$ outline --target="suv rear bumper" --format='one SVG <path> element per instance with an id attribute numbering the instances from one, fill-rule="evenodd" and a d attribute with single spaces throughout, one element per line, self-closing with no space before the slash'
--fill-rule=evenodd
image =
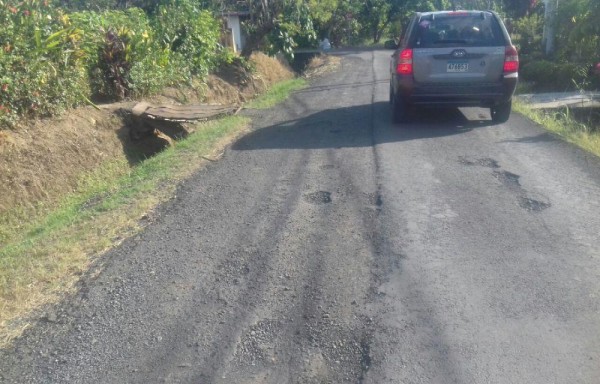
<path id="1" fill-rule="evenodd" d="M 468 106 L 473 106 L 490 107 L 510 100 L 516 88 L 518 78 L 515 74 L 504 77 L 501 82 L 491 83 L 466 83 L 444 84 L 429 84 L 415 83 L 413 76 L 394 75 L 392 81 L 393 92 L 407 102 L 416 105 L 440 105 L 461 107 Z"/>

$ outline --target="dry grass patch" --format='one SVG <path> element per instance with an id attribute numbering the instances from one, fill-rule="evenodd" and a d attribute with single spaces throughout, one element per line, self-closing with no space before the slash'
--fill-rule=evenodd
<path id="1" fill-rule="evenodd" d="M 255 73 L 268 85 L 291 79 L 294 77 L 294 73 L 288 64 L 284 59 L 276 57 L 275 58 L 268 56 L 263 53 L 258 52 L 251 55 L 250 60 L 255 67 Z"/>
<path id="2" fill-rule="evenodd" d="M 338 68 L 341 62 L 341 58 L 339 57 L 325 54 L 321 54 L 312 58 L 307 65 L 307 66 L 303 75 L 307 78 L 310 78 L 334 71 Z"/>

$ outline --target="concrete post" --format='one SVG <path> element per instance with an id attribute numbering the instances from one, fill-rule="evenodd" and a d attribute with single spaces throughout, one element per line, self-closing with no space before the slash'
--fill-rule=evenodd
<path id="1" fill-rule="evenodd" d="M 543 34 L 543 38 L 544 50 L 546 55 L 550 55 L 554 53 L 555 47 L 555 18 L 558 7 L 558 0 L 544 0 L 545 8 L 545 18 Z"/>

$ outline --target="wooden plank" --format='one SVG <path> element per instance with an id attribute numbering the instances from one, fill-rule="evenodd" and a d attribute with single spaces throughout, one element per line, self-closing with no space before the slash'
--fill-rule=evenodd
<path id="1" fill-rule="evenodd" d="M 143 118 L 156 120 L 177 121 L 205 120 L 221 116 L 235 113 L 238 107 L 234 106 L 213 105 L 205 104 L 175 105 L 168 105 L 156 106 L 145 102 L 141 102 L 132 107 L 132 113 L 136 116 Z"/>

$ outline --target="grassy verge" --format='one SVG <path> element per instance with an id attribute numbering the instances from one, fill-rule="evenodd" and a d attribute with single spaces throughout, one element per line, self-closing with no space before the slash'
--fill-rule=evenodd
<path id="1" fill-rule="evenodd" d="M 21 333 L 29 324 L 22 317 L 42 305 L 55 301 L 61 294 L 70 289 L 79 277 L 88 267 L 94 256 L 117 244 L 123 239 L 139 231 L 143 226 L 143 217 L 160 203 L 170 198 L 179 182 L 201 167 L 206 158 L 214 155 L 215 150 L 221 148 L 236 137 L 247 125 L 247 119 L 239 117 L 229 117 L 218 121 L 198 125 L 196 132 L 174 146 L 132 168 L 126 161 L 117 161 L 104 165 L 81 180 L 79 188 L 53 207 L 39 207 L 35 210 L 15 209 L 0 219 L 0 232 L 2 240 L 0 251 L 0 346 Z"/>
<path id="2" fill-rule="evenodd" d="M 599 127 L 590 125 L 594 123 L 582 123 L 566 110 L 558 110 L 552 111 L 536 110 L 529 108 L 526 104 L 519 102 L 513 104 L 514 110 L 524 115 L 530 119 L 546 128 L 548 130 L 562 137 L 566 140 L 600 157 L 600 131 Z"/>
<path id="3" fill-rule="evenodd" d="M 296 90 L 303 88 L 307 85 L 307 80 L 300 78 L 296 78 L 290 80 L 284 81 L 274 85 L 268 92 L 254 100 L 247 105 L 248 108 L 259 109 L 265 109 L 270 108 L 287 98 L 290 93 Z"/>

